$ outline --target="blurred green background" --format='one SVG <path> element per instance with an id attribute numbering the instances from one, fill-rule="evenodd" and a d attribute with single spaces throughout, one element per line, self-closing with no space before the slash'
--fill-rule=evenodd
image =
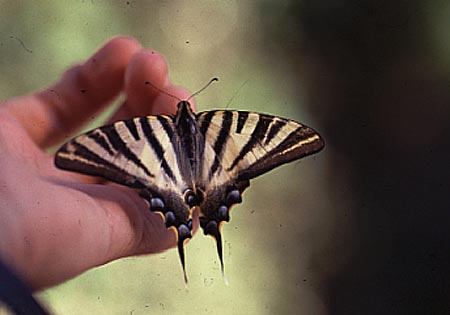
<path id="1" fill-rule="evenodd" d="M 221 80 L 196 97 L 198 110 L 226 107 L 270 113 L 300 121 L 318 130 L 326 140 L 326 149 L 318 155 L 285 166 L 255 180 L 244 196 L 244 203 L 234 208 L 231 222 L 223 228 L 225 271 L 229 286 L 222 279 L 213 240 L 197 233 L 186 248 L 189 285 L 185 287 L 176 250 L 150 256 L 126 258 L 92 270 L 59 286 L 38 293 L 37 297 L 55 314 L 446 314 L 450 309 L 450 128 L 450 4 L 446 1 L 358 1 L 342 0 L 312 1 L 116 1 L 81 0 L 77 1 L 0 1 L 0 98 L 5 99 L 43 88 L 58 79 L 67 67 L 82 61 L 113 35 L 128 35 L 137 38 L 144 46 L 161 52 L 167 58 L 171 79 L 177 84 L 195 91 L 215 75 Z"/>

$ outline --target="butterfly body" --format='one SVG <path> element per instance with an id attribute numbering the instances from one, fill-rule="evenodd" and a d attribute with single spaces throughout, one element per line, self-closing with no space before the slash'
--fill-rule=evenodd
<path id="1" fill-rule="evenodd" d="M 101 127 L 79 136 L 65 144 L 56 152 L 55 163 L 57 167 L 90 175 L 101 176 L 109 180 L 137 189 L 141 197 L 148 201 L 151 210 L 163 214 L 167 228 L 175 228 L 178 239 L 178 249 L 184 271 L 184 240 L 191 238 L 193 209 L 199 208 L 200 225 L 205 234 L 211 235 L 217 240 L 217 250 L 222 264 L 221 225 L 230 220 L 230 207 L 242 201 L 242 193 L 249 185 L 250 180 L 280 165 L 320 151 L 324 145 L 323 140 L 314 130 L 295 121 L 274 116 L 250 112 L 221 110 L 201 112 L 195 115 L 187 101 L 179 101 L 176 116 L 163 115 L 140 117 Z"/>

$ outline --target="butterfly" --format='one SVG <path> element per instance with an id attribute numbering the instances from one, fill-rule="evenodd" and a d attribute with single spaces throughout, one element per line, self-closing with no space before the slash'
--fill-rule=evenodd
<path id="1" fill-rule="evenodd" d="M 185 266 L 184 244 L 192 235 L 194 209 L 198 208 L 200 225 L 205 235 L 211 235 L 216 241 L 218 254 L 223 272 L 222 242 L 221 231 L 222 225 L 230 220 L 230 210 L 233 205 L 241 203 L 244 190 L 248 187 L 250 180 L 281 165 L 318 152 L 324 147 L 324 141 L 316 131 L 296 121 L 266 114 L 245 111 L 223 110 L 214 110 L 194 113 L 188 100 L 179 100 L 176 115 L 161 115 L 141 117 L 116 122 L 110 125 L 100 127 L 76 137 L 63 145 L 55 154 L 55 165 L 61 169 L 102 177 L 110 181 L 136 189 L 141 197 L 148 202 L 150 210 L 162 214 L 166 227 L 176 231 L 179 254 L 185 281 L 187 282 Z"/>

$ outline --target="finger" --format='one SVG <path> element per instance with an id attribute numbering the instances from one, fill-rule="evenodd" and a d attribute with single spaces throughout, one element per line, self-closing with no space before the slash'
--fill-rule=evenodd
<path id="1" fill-rule="evenodd" d="M 160 95 L 160 90 L 153 88 L 151 85 L 155 86 L 163 90 L 165 85 L 168 83 L 168 68 L 167 63 L 162 55 L 153 51 L 144 50 L 133 56 L 127 68 L 125 76 L 125 86 L 124 88 L 127 99 L 127 106 L 134 115 L 142 116 L 150 112 L 153 102 Z"/>
<path id="2" fill-rule="evenodd" d="M 42 215 L 25 222 L 35 225 L 36 219 L 41 229 L 39 233 L 30 236 L 30 242 L 42 245 L 33 251 L 34 255 L 27 254 L 27 258 L 31 257 L 35 261 L 20 259 L 27 264 L 15 264 L 34 288 L 42 288 L 57 284 L 93 267 L 98 266 L 122 257 L 139 254 L 159 252 L 174 246 L 176 242 L 176 236 L 174 232 L 166 228 L 162 217 L 149 211 L 145 203 L 136 193 L 128 191 L 120 187 L 109 185 L 53 185 L 48 190 L 45 181 L 35 193 L 40 195 L 41 204 L 35 209 L 48 215 L 52 220 L 46 219 L 41 223 Z M 72 255 L 63 250 L 55 251 L 55 249 L 68 249 L 78 255 Z M 33 231 L 32 227 L 27 230 Z M 59 229 L 54 227 L 64 227 Z"/>
<path id="3" fill-rule="evenodd" d="M 110 120 L 110 122 L 127 119 L 134 117 L 150 115 L 153 103 L 161 92 L 149 87 L 145 82 L 154 82 L 155 85 L 162 87 L 168 80 L 168 68 L 167 63 L 162 55 L 154 51 L 148 50 L 141 50 L 132 57 L 127 67 L 125 74 L 125 84 L 124 89 L 126 96 L 126 100 L 113 116 Z"/>
<path id="4" fill-rule="evenodd" d="M 114 260 L 121 257 L 135 255 L 161 252 L 176 245 L 176 234 L 171 230 L 166 228 L 163 217 L 160 215 L 151 211 L 147 203 L 135 192 L 113 183 L 106 185 L 88 186 L 89 194 L 96 199 L 101 207 L 107 211 L 110 225 L 115 227 L 113 228 L 110 240 L 111 242 L 108 247 L 110 251 L 106 257 L 106 261 Z"/>
<path id="5" fill-rule="evenodd" d="M 97 207 L 100 211 L 98 212 L 99 218 L 93 221 L 108 221 L 108 225 L 111 226 L 107 247 L 108 251 L 98 251 L 101 255 L 98 259 L 101 264 L 105 263 L 118 258 L 135 255 L 157 253 L 168 249 L 176 245 L 176 233 L 172 229 L 168 229 L 164 222 L 163 216 L 150 210 L 148 204 L 135 192 L 113 183 L 105 185 L 82 185 L 76 186 L 76 190 L 84 192 L 95 200 Z M 199 226 L 194 223 L 196 229 Z M 106 218 L 100 218 L 101 216 L 106 216 Z M 198 215 L 195 220 L 198 221 Z"/>
<path id="6" fill-rule="evenodd" d="M 123 87 L 125 70 L 132 56 L 141 49 L 140 44 L 134 39 L 123 37 L 118 37 L 109 41 L 84 63 L 73 67 L 66 72 L 60 81 L 48 89 L 26 96 L 7 101 L 4 109 L 9 110 L 20 122 L 34 142 L 41 147 L 47 147 L 61 140 L 83 124 L 118 94 Z"/>
<path id="7" fill-rule="evenodd" d="M 132 117 L 161 114 L 175 114 L 179 100 L 187 97 L 191 94 L 184 89 L 173 86 L 168 77 L 168 68 L 164 57 L 155 51 L 144 50 L 134 55 L 125 73 L 125 85 L 124 89 L 127 97 L 126 101 L 113 118 L 113 121 Z M 168 96 L 172 93 L 173 97 Z"/>

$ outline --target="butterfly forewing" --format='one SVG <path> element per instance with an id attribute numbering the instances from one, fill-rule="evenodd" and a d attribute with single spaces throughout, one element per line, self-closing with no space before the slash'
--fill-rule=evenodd
<path id="1" fill-rule="evenodd" d="M 312 129 L 294 121 L 274 116 L 250 112 L 236 111 L 216 111 L 212 117 L 208 117 L 209 111 L 198 114 L 198 124 L 202 125 L 209 119 L 208 128 L 204 131 L 205 143 L 211 147 L 218 143 L 222 144 L 219 150 L 208 150 L 216 153 L 216 157 L 219 161 L 219 167 L 213 167 L 213 158 L 209 158 L 209 163 L 205 163 L 202 175 L 202 182 L 212 181 L 221 183 L 226 182 L 230 179 L 237 180 L 251 179 L 280 165 L 316 152 L 323 148 L 323 142 L 319 135 Z M 226 139 L 219 141 L 220 135 L 226 120 L 229 120 Z M 216 178 L 211 178 L 211 170 L 215 170 Z"/>

